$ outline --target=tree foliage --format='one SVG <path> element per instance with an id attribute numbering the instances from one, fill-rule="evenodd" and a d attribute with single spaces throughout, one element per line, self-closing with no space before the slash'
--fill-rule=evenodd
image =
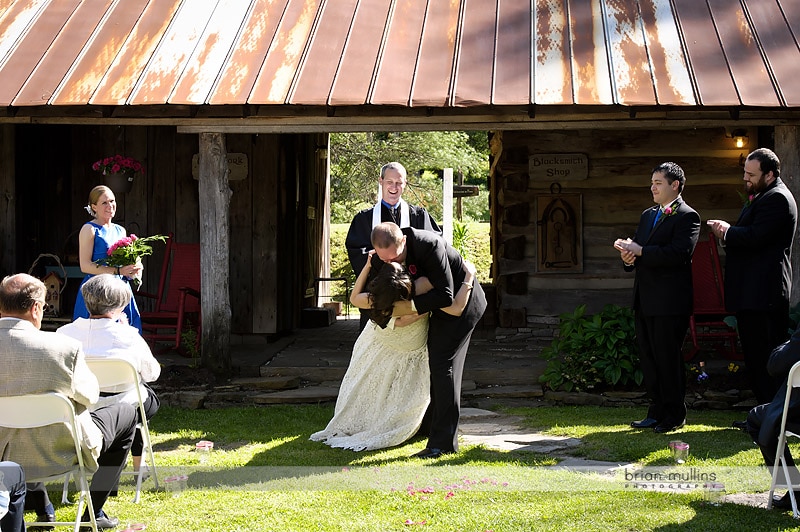
<path id="1" fill-rule="evenodd" d="M 466 219 L 488 221 L 488 138 L 486 132 L 447 131 L 442 132 L 358 133 L 332 133 L 330 142 L 331 150 L 331 223 L 350 223 L 354 214 L 374 203 L 376 196 L 380 166 L 391 161 L 398 161 L 404 165 L 408 174 L 404 198 L 410 203 L 423 206 L 438 220 L 442 220 L 442 188 L 440 172 L 442 168 L 452 168 L 463 173 L 465 184 L 479 185 L 483 194 L 478 197 L 464 199 L 463 211 Z"/>

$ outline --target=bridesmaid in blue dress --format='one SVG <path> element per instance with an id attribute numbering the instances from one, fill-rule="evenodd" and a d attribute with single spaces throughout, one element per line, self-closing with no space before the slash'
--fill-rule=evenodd
<path id="1" fill-rule="evenodd" d="M 103 185 L 98 185 L 91 190 L 86 210 L 93 216 L 93 220 L 84 224 L 79 233 L 79 258 L 81 271 L 87 275 L 82 282 L 81 287 L 90 277 L 103 273 L 117 275 L 126 281 L 142 271 L 141 263 L 118 268 L 109 266 L 97 265 L 95 261 L 106 256 L 110 246 L 127 235 L 125 229 L 121 226 L 112 222 L 117 208 L 114 193 L 107 187 Z M 141 335 L 142 329 L 140 315 L 135 300 L 132 296 L 130 302 L 124 311 L 130 325 L 137 328 Z M 90 317 L 80 290 L 79 289 L 74 309 L 73 319 Z"/>

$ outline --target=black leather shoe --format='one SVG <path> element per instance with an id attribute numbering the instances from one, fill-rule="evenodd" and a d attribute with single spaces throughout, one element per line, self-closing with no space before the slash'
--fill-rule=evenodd
<path id="1" fill-rule="evenodd" d="M 639 421 L 635 421 L 630 424 L 631 428 L 644 429 L 653 428 L 659 424 L 659 421 L 653 418 L 648 417 Z"/>
<path id="2" fill-rule="evenodd" d="M 448 454 L 452 454 L 455 452 L 436 448 L 426 448 L 421 451 L 411 456 L 414 457 L 428 459 L 438 458 L 443 455 Z"/>
<path id="3" fill-rule="evenodd" d="M 745 421 L 734 421 L 731 426 L 736 429 L 742 430 L 743 431 L 747 431 L 747 422 Z"/>
<path id="4" fill-rule="evenodd" d="M 781 497 L 773 496 L 772 506 L 777 509 L 784 510 L 792 510 L 791 499 L 788 491 Z M 794 492 L 796 501 L 800 504 L 800 492 L 796 491 Z"/>
<path id="5" fill-rule="evenodd" d="M 655 433 L 665 433 L 673 431 L 683 427 L 685 424 L 685 420 L 677 423 L 671 422 L 665 422 L 657 425 L 653 429 Z"/>
<path id="6" fill-rule="evenodd" d="M 115 517 L 109 516 L 103 512 L 101 516 L 97 517 L 96 518 L 97 529 L 100 530 L 111 529 L 116 528 L 119 524 L 119 519 Z M 83 522 L 88 522 L 90 518 L 86 515 L 84 515 L 81 520 Z M 81 526 L 81 530 L 91 530 L 91 527 Z"/>

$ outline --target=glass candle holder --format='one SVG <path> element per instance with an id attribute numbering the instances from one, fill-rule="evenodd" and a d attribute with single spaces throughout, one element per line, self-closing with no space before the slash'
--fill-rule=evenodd
<path id="1" fill-rule="evenodd" d="M 725 488 L 723 483 L 706 483 L 704 486 L 704 496 L 707 503 L 714 506 L 718 506 L 722 504 L 725 494 Z"/>
<path id="2" fill-rule="evenodd" d="M 681 441 L 673 441 L 668 444 L 675 463 L 680 464 L 685 463 L 688 458 L 689 450 L 689 444 L 685 442 Z"/>
<path id="3" fill-rule="evenodd" d="M 166 491 L 174 496 L 178 496 L 187 487 L 188 481 L 188 475 L 175 475 L 165 478 L 163 481 Z"/>
<path id="4" fill-rule="evenodd" d="M 207 463 L 209 459 L 211 451 L 213 450 L 214 443 L 212 441 L 202 440 L 196 444 L 195 450 L 198 456 L 200 464 L 204 464 Z"/>

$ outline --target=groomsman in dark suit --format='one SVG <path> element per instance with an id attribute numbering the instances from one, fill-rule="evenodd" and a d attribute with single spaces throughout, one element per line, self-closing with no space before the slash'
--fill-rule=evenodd
<path id="1" fill-rule="evenodd" d="M 700 220 L 699 214 L 684 202 L 681 195 L 686 178 L 681 167 L 671 162 L 665 162 L 656 167 L 652 173 L 650 189 L 656 206 L 643 211 L 634 239 L 618 239 L 613 246 L 619 251 L 626 271 L 635 271 L 633 307 L 635 311 L 635 325 L 641 366 L 650 403 L 647 415 L 643 420 L 631 422 L 631 427 L 644 429 L 651 428 L 657 433 L 669 432 L 684 426 L 686 416 L 685 395 L 686 379 L 681 349 L 688 328 L 693 302 L 691 259 L 699 236 Z"/>
<path id="2" fill-rule="evenodd" d="M 373 260 L 403 264 L 413 278 L 426 276 L 434 287 L 429 292 L 415 297 L 409 302 L 399 302 L 394 305 L 405 304 L 420 314 L 430 312 L 428 340 L 428 351 L 431 383 L 430 426 L 429 438 L 425 449 L 414 455 L 421 458 L 435 458 L 458 451 L 457 433 L 460 413 L 460 398 L 463 369 L 471 335 L 487 306 L 485 295 L 479 282 L 473 283 L 471 296 L 461 316 L 453 316 L 440 310 L 452 304 L 454 295 L 462 283 L 466 285 L 462 256 L 438 235 L 432 232 L 410 228 L 400 229 L 395 223 L 382 223 L 372 230 L 372 242 L 376 251 Z"/>
<path id="3" fill-rule="evenodd" d="M 725 301 L 727 310 L 736 315 L 739 335 L 744 353 L 744 360 L 753 391 L 759 403 L 768 403 L 774 396 L 779 384 L 767 371 L 767 361 L 771 351 L 789 337 L 789 302 L 792 280 L 791 258 L 792 246 L 797 220 L 797 206 L 794 198 L 780 178 L 780 162 L 776 154 L 768 149 L 760 148 L 749 154 L 744 165 L 744 179 L 747 198 L 737 222 L 733 225 L 721 220 L 709 220 L 707 224 L 724 245 L 726 254 L 725 279 Z M 744 422 L 735 422 L 734 426 L 744 429 Z"/>
<path id="4" fill-rule="evenodd" d="M 407 183 L 407 173 L 403 165 L 397 162 L 391 162 L 386 164 L 381 168 L 379 182 L 382 196 L 375 205 L 356 214 L 351 223 L 345 242 L 350 262 L 355 274 L 358 275 L 366 264 L 368 254 L 373 248 L 371 241 L 371 233 L 373 228 L 383 222 L 393 222 L 402 228 L 411 227 L 435 232 L 441 235 L 442 231 L 432 217 L 424 208 L 408 204 L 401 198 Z M 361 310 L 360 328 L 363 329 L 369 319 L 369 311 Z"/>

